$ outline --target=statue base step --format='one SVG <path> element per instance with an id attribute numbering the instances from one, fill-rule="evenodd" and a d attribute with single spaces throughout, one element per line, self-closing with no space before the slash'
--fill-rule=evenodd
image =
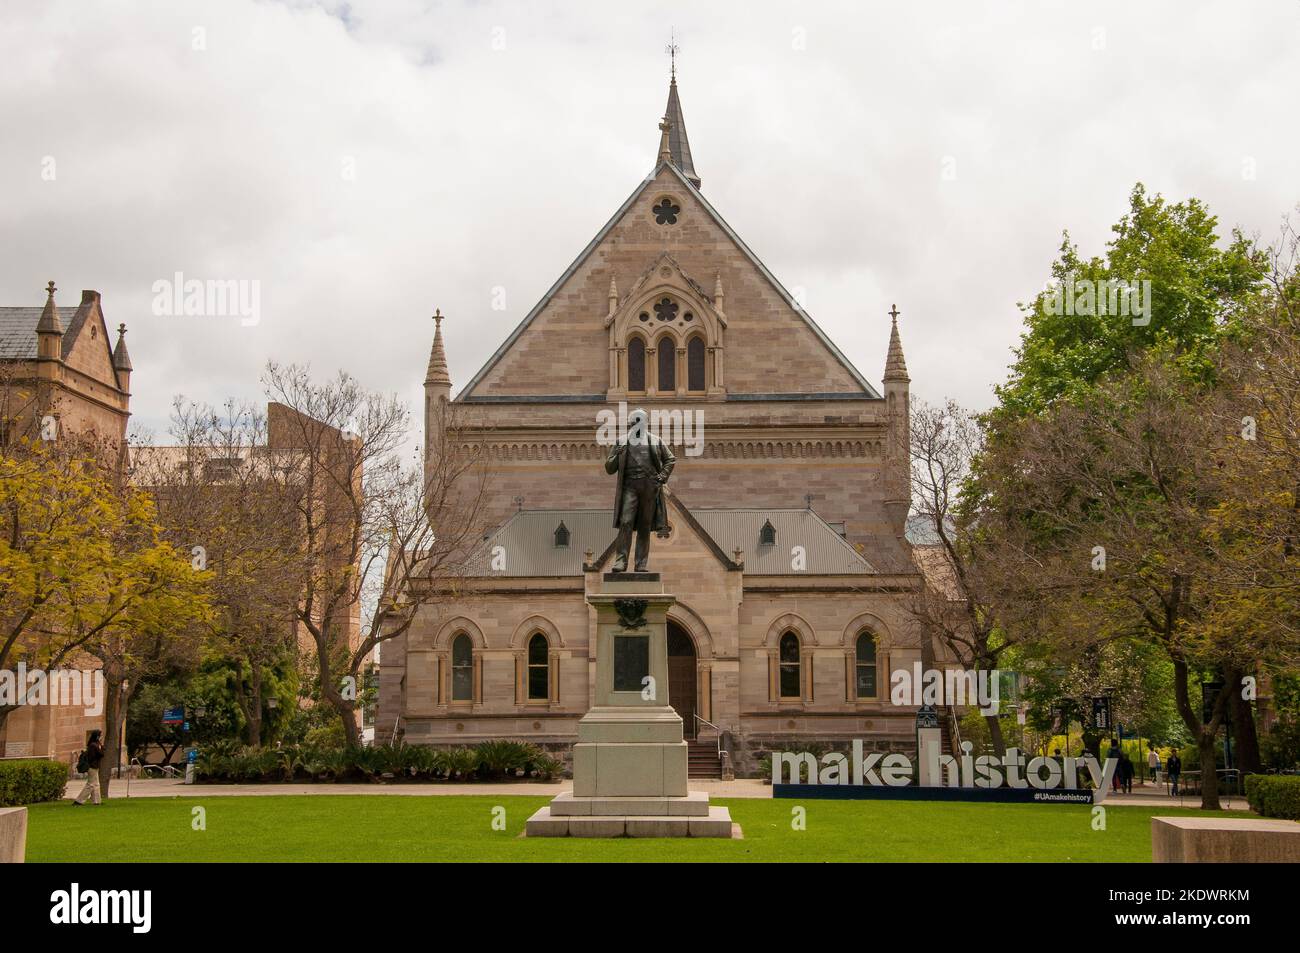
<path id="1" fill-rule="evenodd" d="M 724 807 L 709 807 L 706 815 L 658 814 L 642 815 L 555 814 L 552 806 L 541 807 L 526 823 L 525 833 L 527 837 L 657 838 L 682 837 L 732 838 L 735 833 L 728 809 Z"/>

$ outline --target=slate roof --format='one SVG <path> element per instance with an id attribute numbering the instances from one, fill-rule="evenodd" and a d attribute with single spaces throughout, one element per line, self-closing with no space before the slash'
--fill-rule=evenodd
<path id="1" fill-rule="evenodd" d="M 37 337 L 35 331 L 44 307 L 0 307 L 0 358 L 15 359 L 31 359 L 37 357 Z"/>
<path id="2" fill-rule="evenodd" d="M 726 553 L 741 549 L 745 573 L 752 575 L 790 575 L 796 572 L 792 567 L 792 547 L 799 546 L 805 550 L 806 566 L 800 573 L 814 575 L 865 574 L 877 571 L 834 529 L 811 509 L 746 509 L 693 509 L 692 514 Z M 775 544 L 760 545 L 760 532 L 768 521 L 776 531 Z"/>
<path id="3" fill-rule="evenodd" d="M 834 530 L 811 509 L 748 509 L 715 509 L 687 511 L 728 556 L 736 547 L 744 550 L 745 573 L 756 575 L 791 575 L 791 547 L 804 546 L 807 566 L 801 573 L 811 575 L 868 574 L 877 571 Z M 501 546 L 505 561 L 504 570 L 482 572 L 488 576 L 525 577 L 581 576 L 584 554 L 589 549 L 597 559 L 611 545 L 617 532 L 612 525 L 612 510 L 519 510 L 484 540 L 483 559 L 490 562 L 494 548 Z M 775 545 L 760 546 L 759 535 L 764 523 L 770 521 L 777 532 Z M 570 532 L 569 546 L 555 547 L 555 530 L 562 521 Z M 686 527 L 676 526 L 675 532 L 684 531 Z"/>

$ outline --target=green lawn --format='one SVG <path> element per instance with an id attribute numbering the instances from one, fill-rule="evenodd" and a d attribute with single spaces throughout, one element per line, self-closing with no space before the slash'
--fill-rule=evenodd
<path id="1" fill-rule="evenodd" d="M 321 795 L 114 799 L 99 807 L 71 807 L 67 801 L 30 806 L 27 861 L 635 861 L 1150 861 L 1150 815 L 1198 813 L 1171 808 L 1107 807 L 1105 832 L 1092 830 L 1091 806 L 745 799 L 723 800 L 744 832 L 743 840 L 611 840 L 519 838 L 527 816 L 550 800 L 546 797 Z M 791 829 L 792 807 L 806 807 L 806 831 Z M 192 830 L 192 808 L 206 809 L 206 830 Z M 506 830 L 492 830 L 493 807 L 505 807 Z"/>

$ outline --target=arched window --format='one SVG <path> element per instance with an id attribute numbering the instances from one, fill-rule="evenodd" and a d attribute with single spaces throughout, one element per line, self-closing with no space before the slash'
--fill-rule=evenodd
<path id="1" fill-rule="evenodd" d="M 676 350 L 674 340 L 670 337 L 663 337 L 659 342 L 657 349 L 658 381 L 657 385 L 659 393 L 670 393 L 676 390 Z"/>
<path id="2" fill-rule="evenodd" d="M 549 698 L 549 647 L 546 637 L 540 632 L 535 634 L 529 639 L 527 657 L 527 697 L 531 700 L 545 700 Z"/>
<path id="3" fill-rule="evenodd" d="M 687 360 L 688 390 L 692 392 L 702 392 L 706 390 L 705 379 L 705 346 L 702 338 L 695 336 L 687 344 Z"/>
<path id="4" fill-rule="evenodd" d="M 452 701 L 473 701 L 473 655 L 471 638 L 462 632 L 454 638 L 452 645 Z"/>
<path id="5" fill-rule="evenodd" d="M 794 632 L 786 632 L 781 636 L 779 644 L 779 695 L 783 698 L 801 698 L 800 662 L 800 645 L 798 637 Z"/>
<path id="6" fill-rule="evenodd" d="M 644 340 L 634 335 L 629 341 L 627 349 L 628 372 L 627 381 L 627 388 L 629 392 L 644 392 L 646 388 L 646 349 Z"/>
<path id="7" fill-rule="evenodd" d="M 874 698 L 877 694 L 877 648 L 874 634 L 869 631 L 864 631 L 858 637 L 856 647 L 856 697 L 861 698 Z"/>

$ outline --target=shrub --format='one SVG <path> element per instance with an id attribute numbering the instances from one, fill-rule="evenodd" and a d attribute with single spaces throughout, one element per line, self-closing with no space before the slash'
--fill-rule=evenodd
<path id="1" fill-rule="evenodd" d="M 479 757 L 477 752 L 473 749 L 462 747 L 442 752 L 442 764 L 446 778 L 465 780 L 479 768 Z"/>
<path id="2" fill-rule="evenodd" d="M 506 740 L 495 740 L 479 743 L 474 750 L 479 760 L 478 769 L 480 774 L 486 777 L 496 779 L 512 775 L 519 771 L 523 771 L 534 757 L 538 749 L 529 744 Z"/>
<path id="3" fill-rule="evenodd" d="M 10 807 L 61 799 L 69 777 L 69 766 L 62 762 L 39 759 L 0 761 L 0 807 Z"/>
<path id="4" fill-rule="evenodd" d="M 1300 776 L 1292 775 L 1251 775 L 1246 778 L 1246 793 L 1249 806 L 1262 816 L 1294 820 L 1300 820 Z"/>
<path id="5" fill-rule="evenodd" d="M 543 752 L 539 751 L 534 756 L 529 769 L 530 773 L 539 780 L 548 781 L 563 776 L 564 768 L 564 762 L 550 756 Z"/>

